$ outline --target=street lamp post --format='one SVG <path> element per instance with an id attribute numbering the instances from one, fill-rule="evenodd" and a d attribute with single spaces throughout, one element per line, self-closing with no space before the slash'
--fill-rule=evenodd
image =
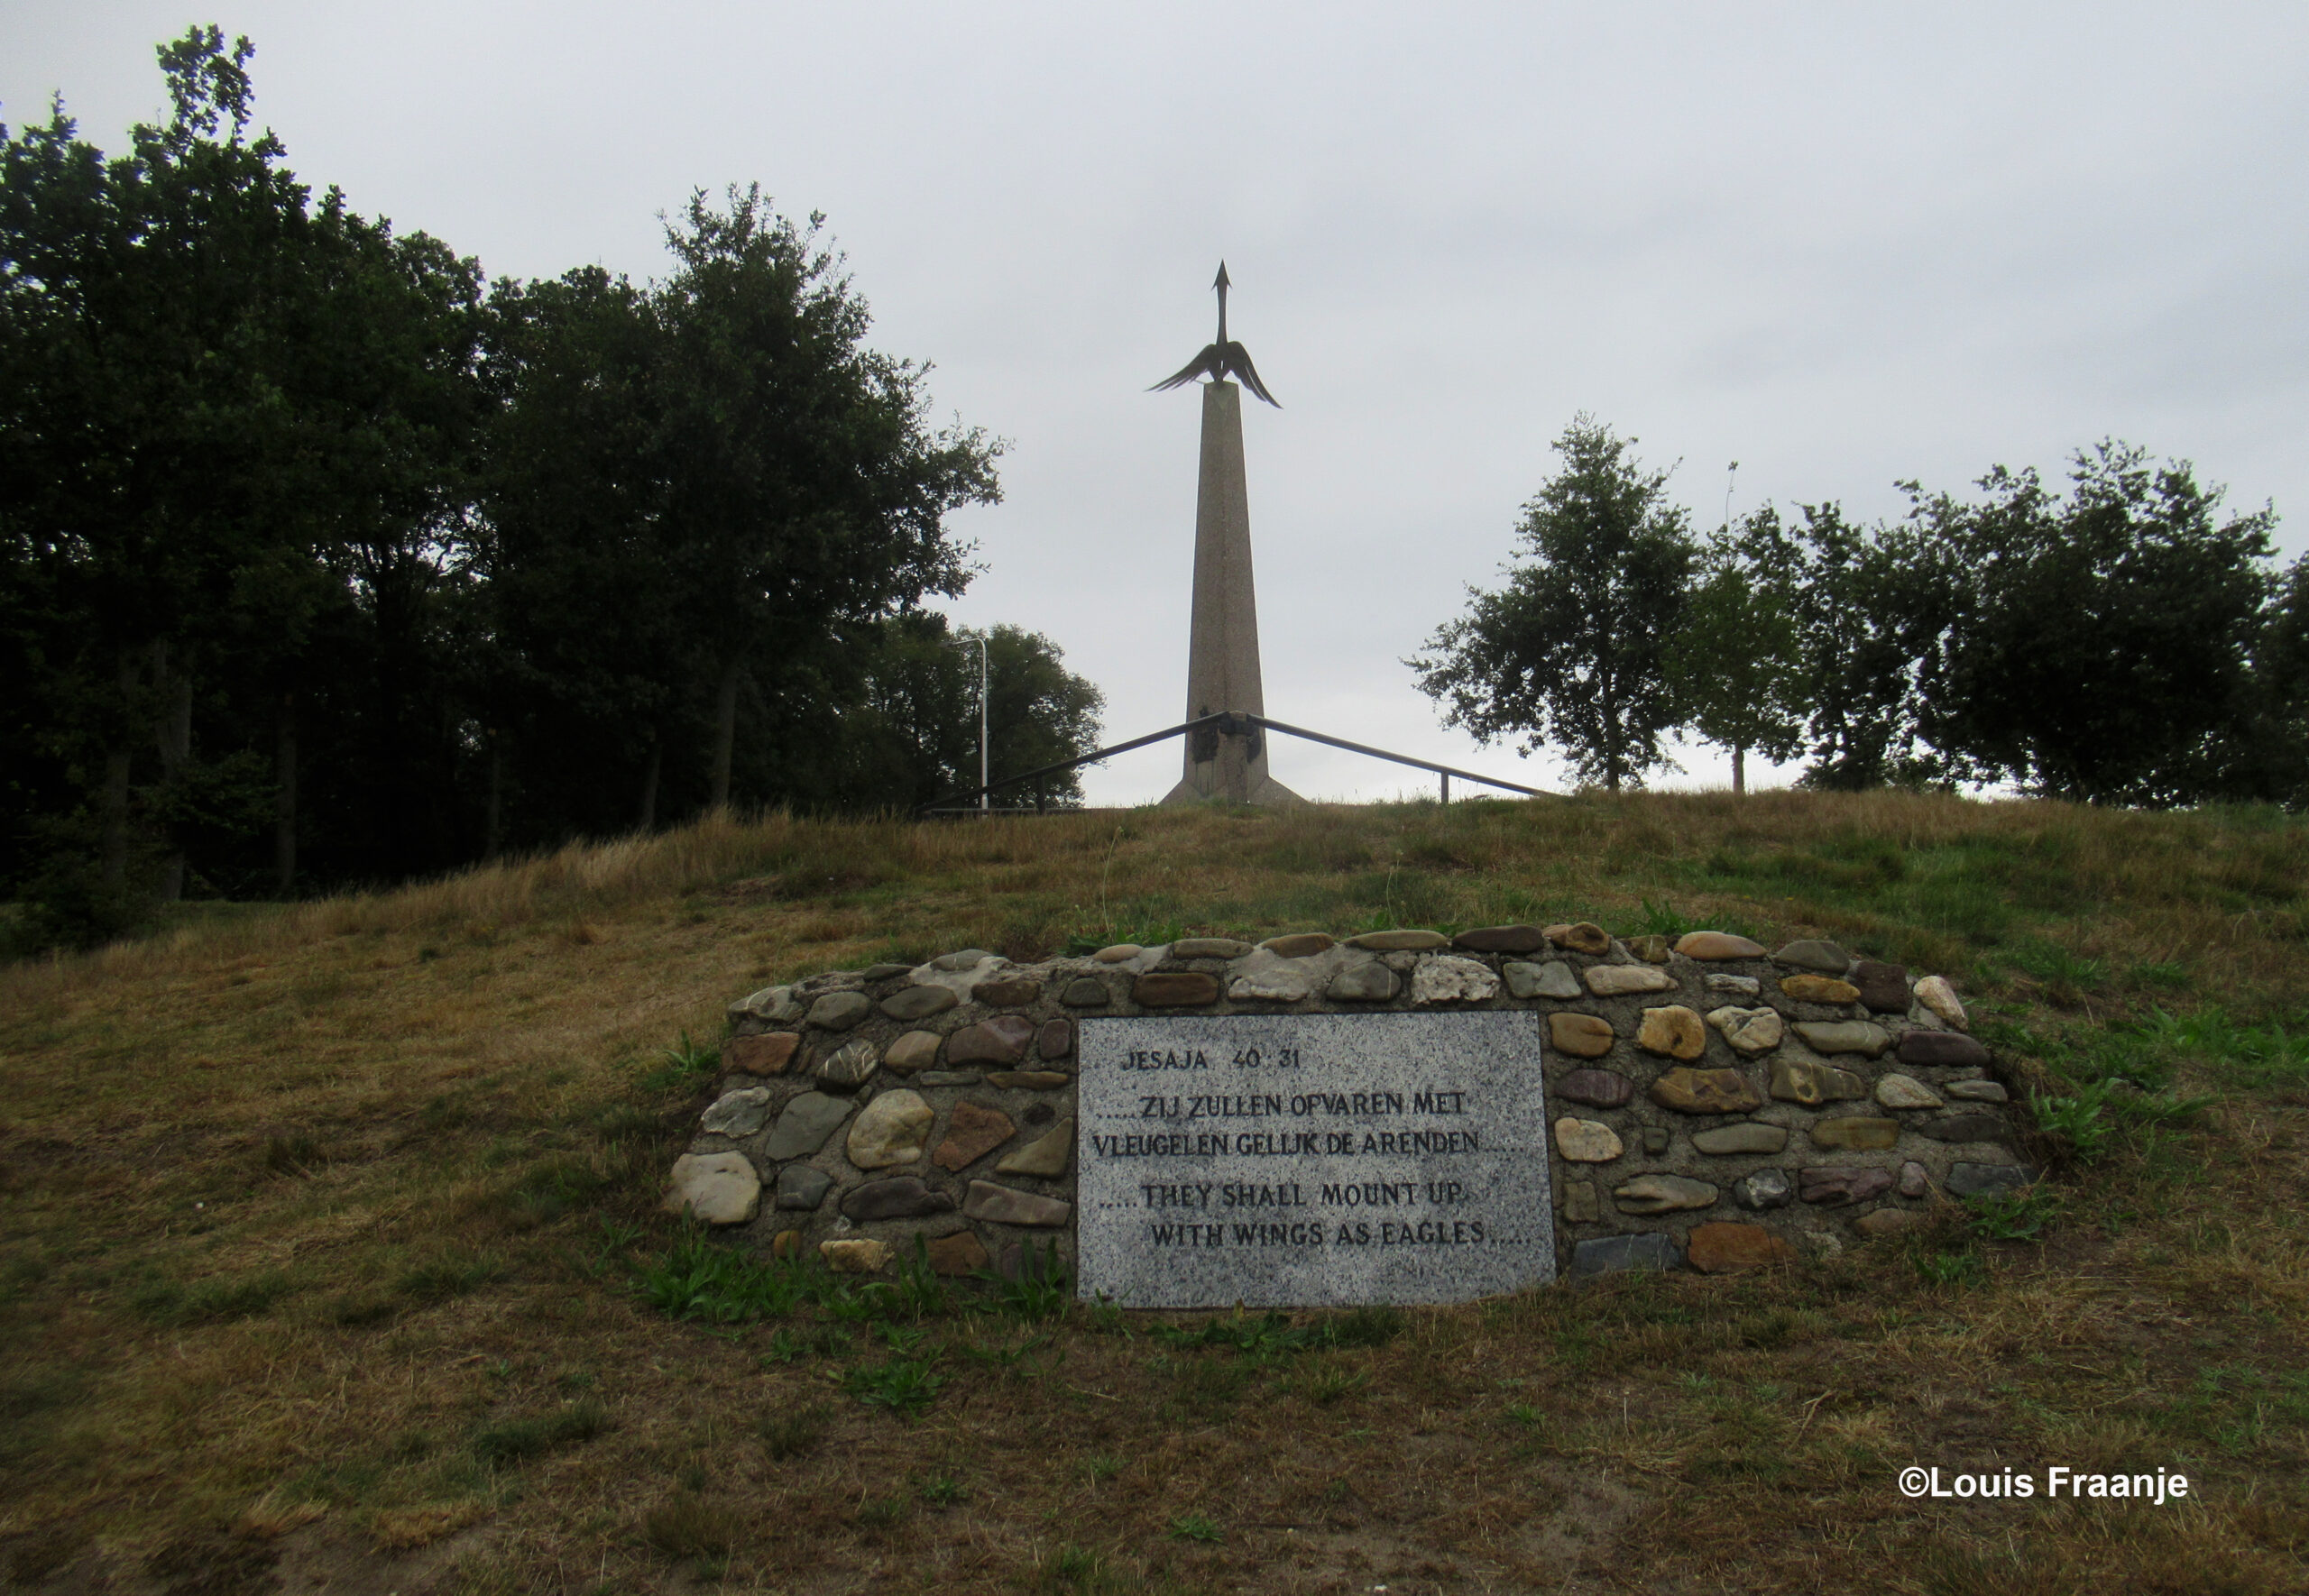
<path id="1" fill-rule="evenodd" d="M 990 782 L 989 733 L 989 676 L 986 636 L 982 633 L 978 640 L 981 659 L 980 706 L 981 713 L 981 776 L 980 808 L 982 817 L 990 812 L 990 792 L 987 790 Z"/>

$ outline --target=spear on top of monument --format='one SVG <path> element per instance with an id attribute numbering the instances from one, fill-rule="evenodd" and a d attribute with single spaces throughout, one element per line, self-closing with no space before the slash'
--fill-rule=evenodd
<path id="1" fill-rule="evenodd" d="M 1223 260 L 1213 285 L 1219 298 L 1218 337 L 1176 374 L 1151 387 L 1148 391 L 1166 390 L 1180 386 L 1200 375 L 1208 375 L 1214 381 L 1223 381 L 1229 375 L 1237 376 L 1251 392 L 1274 408 L 1281 408 L 1263 384 L 1243 344 L 1227 338 L 1226 301 L 1229 280 Z"/>

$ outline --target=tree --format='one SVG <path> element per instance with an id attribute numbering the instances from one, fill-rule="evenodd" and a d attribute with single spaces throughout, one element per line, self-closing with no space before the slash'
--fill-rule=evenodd
<path id="1" fill-rule="evenodd" d="M 1444 724 L 1464 726 L 1485 743 L 1521 731 L 1526 754 L 1546 741 L 1564 748 L 1576 775 L 1615 793 L 1668 761 L 1660 740 L 1678 722 L 1678 700 L 1668 673 L 1668 644 L 1683 613 L 1686 586 L 1695 555 L 1685 510 L 1666 501 L 1666 472 L 1642 470 L 1628 451 L 1633 444 L 1582 414 L 1554 445 L 1564 465 L 1524 508 L 1518 531 L 1532 564 L 1508 568 L 1506 586 L 1495 593 L 1469 588 L 1469 613 L 1439 628 L 1422 653 L 1405 662 L 1419 673 L 1420 689 L 1446 705 Z"/>
<path id="2" fill-rule="evenodd" d="M 1972 503 L 1909 485 L 1912 524 L 1961 565 L 1943 646 L 1919 656 L 1920 734 L 1975 780 L 2010 781 L 2033 793 L 2085 802 L 2166 806 L 2230 795 L 2247 782 L 2233 768 L 2238 727 L 2255 715 L 2255 656 L 2278 584 L 2268 564 L 2276 518 L 2270 509 L 2220 518 L 2221 490 L 2200 486 L 2185 461 L 2152 467 L 2144 450 L 2106 441 L 2073 457 L 2070 494 L 2064 500 L 2030 472 L 1995 467 L 1977 483 L 1984 497 Z"/>
<path id="3" fill-rule="evenodd" d="M 994 463 L 1001 449 L 977 429 L 930 430 L 925 424 L 924 366 L 865 349 L 869 311 L 817 236 L 823 218 L 813 215 L 806 230 L 775 214 L 757 188 L 729 191 L 725 210 L 694 194 L 684 219 L 667 227 L 677 270 L 658 294 L 668 358 L 663 390 L 665 471 L 688 614 L 713 699 L 711 804 L 729 803 L 740 690 L 751 672 L 774 713 L 781 690 L 806 680 L 814 656 L 834 646 L 840 625 L 897 613 L 930 594 L 958 595 L 968 579 L 961 549 L 946 537 L 943 516 L 964 504 L 998 501 Z"/>
<path id="4" fill-rule="evenodd" d="M 1768 506 L 1720 530 L 1700 556 L 1698 574 L 1668 651 L 1668 671 L 1679 707 L 1679 718 L 1732 752 L 1734 791 L 1745 794 L 1745 756 L 1752 748 L 1778 762 L 1791 758 L 1801 746 L 1804 719 L 1811 705 L 1793 608 L 1799 555 L 1781 528 L 1777 512 Z"/>
<path id="5" fill-rule="evenodd" d="M 486 612 L 483 700 L 496 839 L 504 835 L 503 795 L 508 784 L 553 801 L 530 806 L 512 831 L 534 842 L 572 827 L 598 833 L 657 825 L 667 741 L 674 737 L 695 670 L 663 460 L 663 330 L 649 293 L 594 267 L 538 283 L 499 282 L 491 295 L 486 374 L 494 399 L 482 479 L 481 515 L 468 530 L 466 559 L 483 583 Z"/>
<path id="6" fill-rule="evenodd" d="M 1912 522 L 1890 527 L 1855 527 L 1834 502 L 1801 506 L 1803 523 L 1788 533 L 1797 555 L 1789 593 L 1810 711 L 1805 735 L 1812 757 L 1800 784 L 1834 791 L 1942 780 L 1948 762 L 1920 741 L 1921 678 L 1943 647 L 1962 577 L 1953 551 Z"/>
<path id="7" fill-rule="evenodd" d="M 864 680 L 839 740 L 847 760 L 848 805 L 911 807 L 951 792 L 980 784 L 980 642 L 986 649 L 987 766 L 996 780 L 1086 755 L 1097 748 L 1104 696 L 1093 683 L 1064 668 L 1063 651 L 1047 637 L 1007 625 L 951 631 L 943 616 L 914 611 L 877 624 L 860 642 Z M 1079 769 L 1006 788 L 995 797 L 998 803 L 1067 807 L 1082 801 Z"/>

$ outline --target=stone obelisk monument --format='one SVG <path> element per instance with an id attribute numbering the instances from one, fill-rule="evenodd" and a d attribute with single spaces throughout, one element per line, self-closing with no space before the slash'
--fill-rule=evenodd
<path id="1" fill-rule="evenodd" d="M 1226 297 L 1229 283 L 1223 262 L 1214 285 L 1219 297 L 1219 337 L 1188 366 L 1156 388 L 1174 388 L 1200 374 L 1210 377 L 1203 392 L 1186 719 L 1222 712 L 1264 714 L 1241 413 L 1242 389 L 1275 406 L 1242 345 L 1226 336 Z M 1187 735 L 1183 776 L 1164 803 L 1220 802 L 1290 805 L 1302 800 L 1270 776 L 1264 730 L 1247 727 L 1228 733 L 1210 727 Z M 1240 375 L 1243 386 L 1227 380 Z"/>

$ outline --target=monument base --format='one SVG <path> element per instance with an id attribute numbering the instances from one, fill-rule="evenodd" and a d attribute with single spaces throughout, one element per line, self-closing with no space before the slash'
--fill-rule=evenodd
<path id="1" fill-rule="evenodd" d="M 1305 800 L 1271 777 L 1263 777 L 1242 802 L 1260 806 L 1288 807 L 1306 803 Z M 1212 803 L 1230 801 L 1217 793 L 1201 790 L 1192 781 L 1182 779 L 1160 802 L 1164 805 Z"/>

